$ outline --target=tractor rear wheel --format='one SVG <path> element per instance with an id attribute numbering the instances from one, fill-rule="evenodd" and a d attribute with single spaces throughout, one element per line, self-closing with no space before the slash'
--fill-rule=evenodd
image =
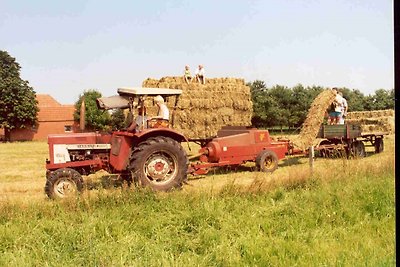
<path id="1" fill-rule="evenodd" d="M 48 173 L 47 179 L 45 187 L 45 191 L 48 197 L 54 199 L 60 199 L 75 196 L 83 189 L 83 181 L 82 177 L 79 172 L 73 169 L 67 168 L 62 168 Z"/>
<path id="2" fill-rule="evenodd" d="M 278 165 L 278 158 L 275 152 L 274 152 L 270 150 L 265 150 L 261 152 L 260 152 L 256 159 L 256 165 L 259 170 L 263 172 L 268 172 L 272 173 L 273 171 L 277 169 Z"/>
<path id="3" fill-rule="evenodd" d="M 180 188 L 187 177 L 188 160 L 186 153 L 178 142 L 170 138 L 159 136 L 161 137 L 150 138 L 138 145 L 132 152 L 130 163 L 130 172 L 131 170 L 133 180 L 141 186 L 146 187 L 147 186 L 156 191 L 168 191 L 176 188 Z"/>

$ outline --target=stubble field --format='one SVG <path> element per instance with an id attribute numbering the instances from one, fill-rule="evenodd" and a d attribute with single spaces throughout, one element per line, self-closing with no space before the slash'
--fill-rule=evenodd
<path id="1" fill-rule="evenodd" d="M 214 171 L 203 177 L 190 177 L 183 189 L 172 193 L 155 193 L 140 189 L 114 186 L 99 175 L 86 178 L 89 187 L 79 198 L 65 201 L 51 201 L 44 195 L 45 173 L 45 160 L 47 156 L 47 144 L 43 142 L 0 143 L 0 266 L 74 266 L 81 265 L 104 266 L 324 266 L 359 266 L 395 266 L 394 134 L 385 138 L 385 151 L 380 154 L 369 153 L 364 159 L 316 159 L 314 169 L 310 170 L 307 158 L 289 158 L 280 162 L 279 168 L 271 175 L 252 171 L 252 164 L 235 170 L 223 169 Z"/>

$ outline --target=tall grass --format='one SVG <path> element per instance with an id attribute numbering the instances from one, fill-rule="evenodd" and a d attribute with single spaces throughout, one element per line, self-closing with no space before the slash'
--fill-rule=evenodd
<path id="1" fill-rule="evenodd" d="M 31 202 L 5 200 L 0 205 L 0 266 L 210 266 L 395 266 L 394 149 L 393 140 L 389 140 L 384 153 L 357 160 L 317 160 L 313 172 L 304 163 L 282 166 L 272 175 L 248 172 L 239 172 L 214 175 L 204 179 L 227 179 L 226 183 L 218 190 L 196 190 L 187 185 L 183 190 L 170 193 L 155 193 L 145 190 L 121 188 L 89 192 L 76 199 L 61 201 L 40 200 Z M 243 185 L 235 181 L 251 176 L 252 182 Z"/>

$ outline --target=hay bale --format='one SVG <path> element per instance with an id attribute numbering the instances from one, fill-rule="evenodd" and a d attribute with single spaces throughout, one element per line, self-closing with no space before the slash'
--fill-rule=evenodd
<path id="1" fill-rule="evenodd" d="M 142 87 L 182 89 L 183 93 L 178 97 L 169 97 L 166 103 L 170 110 L 170 121 L 173 128 L 191 139 L 203 139 L 216 136 L 218 130 L 223 126 L 229 125 L 234 126 L 250 126 L 253 108 L 251 98 L 250 89 L 245 83 L 244 79 L 232 78 L 209 78 L 205 85 L 197 83 L 186 84 L 183 77 L 163 77 L 159 80 L 149 78 L 143 81 Z M 157 107 L 153 106 L 151 100 L 147 100 L 146 104 L 148 116 L 156 115 Z"/>
<path id="2" fill-rule="evenodd" d="M 394 110 L 382 110 L 380 111 L 374 111 L 352 112 L 348 112 L 348 119 L 346 119 L 346 123 L 353 124 L 357 124 L 361 125 L 361 129 L 363 133 L 384 132 L 391 134 L 395 133 L 395 125 Z M 393 115 L 391 116 L 384 116 L 386 115 Z"/>
<path id="3" fill-rule="evenodd" d="M 346 120 L 346 123 L 358 124 L 361 125 L 362 131 L 363 133 L 382 132 L 386 132 L 390 134 L 395 133 L 395 113 L 393 109 L 386 110 L 364 111 L 352 112 L 348 112 Z"/>
<path id="4" fill-rule="evenodd" d="M 308 114 L 304 122 L 300 131 L 299 135 L 292 140 L 294 145 L 298 148 L 304 151 L 312 145 L 318 134 L 319 129 L 321 124 L 322 124 L 326 114 L 326 111 L 334 100 L 335 99 L 335 95 L 332 90 L 324 90 L 315 98 L 311 105 L 309 109 Z"/>

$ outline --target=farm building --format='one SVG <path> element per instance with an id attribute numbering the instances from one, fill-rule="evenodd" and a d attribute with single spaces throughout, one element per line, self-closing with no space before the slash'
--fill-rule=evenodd
<path id="1" fill-rule="evenodd" d="M 72 133 L 79 131 L 79 124 L 74 121 L 73 114 L 75 109 L 74 105 L 62 105 L 49 95 L 45 94 L 37 94 L 36 97 L 38 101 L 39 112 L 37 117 L 38 121 L 37 125 L 28 128 L 12 130 L 10 135 L 11 141 L 43 140 L 46 140 L 48 134 Z M 4 138 L 4 130 L 0 128 L 0 137 Z"/>

